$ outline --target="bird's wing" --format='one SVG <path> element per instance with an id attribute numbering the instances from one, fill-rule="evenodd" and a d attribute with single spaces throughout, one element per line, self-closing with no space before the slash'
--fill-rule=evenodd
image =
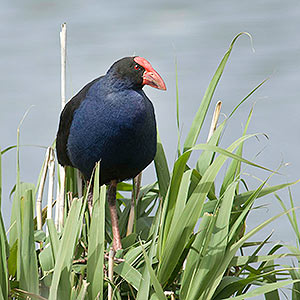
<path id="1" fill-rule="evenodd" d="M 95 79 L 83 87 L 65 106 L 60 116 L 60 121 L 56 139 L 56 146 L 57 156 L 59 163 L 63 166 L 73 166 L 68 156 L 67 149 L 67 145 L 70 129 L 72 123 L 73 117 L 75 111 L 80 105 L 85 98 L 88 91 L 91 86 L 103 76 L 102 76 Z"/>

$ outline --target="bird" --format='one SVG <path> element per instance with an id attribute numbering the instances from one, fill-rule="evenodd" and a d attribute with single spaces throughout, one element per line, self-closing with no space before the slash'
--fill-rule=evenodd
<path id="1" fill-rule="evenodd" d="M 155 114 L 153 104 L 143 91 L 143 87 L 147 85 L 160 90 L 166 90 L 166 86 L 162 78 L 145 58 L 139 56 L 123 57 L 111 65 L 106 74 L 95 79 L 84 86 L 65 106 L 61 113 L 56 139 L 56 151 L 59 164 L 63 166 L 70 166 L 79 170 L 88 183 L 91 179 L 95 165 L 100 160 L 100 185 L 109 184 L 107 195 L 111 218 L 113 237 L 113 250 L 117 251 L 122 248 L 116 208 L 116 189 L 117 183 L 135 177 L 152 162 L 156 154 L 157 134 Z"/>

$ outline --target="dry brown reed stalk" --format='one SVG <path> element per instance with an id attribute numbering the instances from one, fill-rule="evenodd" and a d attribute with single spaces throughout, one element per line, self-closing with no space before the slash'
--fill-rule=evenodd
<path id="1" fill-rule="evenodd" d="M 113 298 L 113 287 L 111 283 L 113 282 L 113 275 L 114 259 L 115 251 L 111 248 L 109 252 L 108 269 L 108 277 L 110 281 L 109 285 L 108 286 L 108 300 L 112 300 Z"/>
<path id="2" fill-rule="evenodd" d="M 207 143 L 208 142 L 216 129 L 220 113 L 221 109 L 222 103 L 221 101 L 218 101 L 215 108 L 212 120 L 211 125 L 207 139 Z"/>
<path id="3" fill-rule="evenodd" d="M 66 41 L 67 29 L 66 24 L 65 22 L 62 26 L 60 34 L 61 56 L 61 108 L 63 109 L 66 103 Z M 59 194 L 57 204 L 58 206 L 56 218 L 58 218 L 57 225 L 58 223 L 58 231 L 62 231 L 61 230 L 63 226 L 64 218 L 64 210 L 65 178 L 65 171 L 64 167 L 60 166 L 59 167 L 60 179 Z"/>
<path id="4" fill-rule="evenodd" d="M 48 192 L 47 211 L 47 219 L 51 219 L 52 217 L 52 207 L 54 188 L 55 167 L 55 159 L 54 150 L 51 146 L 50 148 L 48 165 L 49 171 L 49 179 Z"/>

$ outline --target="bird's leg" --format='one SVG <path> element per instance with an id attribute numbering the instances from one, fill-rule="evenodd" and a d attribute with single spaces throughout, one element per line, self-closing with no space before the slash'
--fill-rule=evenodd
<path id="1" fill-rule="evenodd" d="M 108 201 L 111 218 L 112 229 L 113 237 L 113 247 L 114 251 L 116 251 L 120 249 L 122 249 L 121 241 L 118 224 L 118 219 L 116 207 L 116 194 L 117 180 L 111 180 L 108 190 Z"/>

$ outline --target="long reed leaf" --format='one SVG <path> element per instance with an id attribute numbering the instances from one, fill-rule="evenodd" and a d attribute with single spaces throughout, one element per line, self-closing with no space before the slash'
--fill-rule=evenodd
<path id="1" fill-rule="evenodd" d="M 229 47 L 217 69 L 204 95 L 199 108 L 193 121 L 191 128 L 185 141 L 184 146 L 183 153 L 195 145 L 201 129 L 209 106 L 213 95 L 219 81 L 223 72 L 228 59 L 231 53 L 233 47 L 237 39 L 242 35 L 247 35 L 251 38 L 249 34 L 245 32 L 242 32 L 235 36 Z"/>
<path id="2" fill-rule="evenodd" d="M 69 298 L 70 296 L 71 288 L 69 280 L 71 264 L 73 255 L 78 237 L 78 232 L 80 228 L 82 220 L 81 218 L 80 212 L 82 204 L 82 199 L 77 199 L 75 198 L 72 203 L 72 205 L 67 218 L 62 238 L 58 251 L 60 254 L 57 258 L 54 269 L 52 284 L 51 284 L 49 296 L 49 300 L 66 297 Z"/>
<path id="3" fill-rule="evenodd" d="M 106 192 L 106 186 L 102 185 L 100 189 L 99 184 L 99 179 L 100 165 L 101 164 L 97 163 L 94 180 L 93 205 L 92 217 L 91 222 L 89 236 L 88 260 L 87 267 L 87 282 L 89 283 L 88 290 L 88 299 L 94 299 L 98 297 L 99 299 L 103 299 L 103 281 L 104 277 L 103 270 L 104 255 L 105 237 L 105 214 Z"/>
<path id="4" fill-rule="evenodd" d="M 39 294 L 39 286 L 38 269 L 34 238 L 33 212 L 33 190 L 27 190 L 26 195 L 21 201 L 23 202 L 21 215 L 22 235 L 20 246 L 21 259 L 20 264 L 21 269 L 20 272 L 20 281 L 19 279 L 20 288 L 31 293 Z"/>
<path id="5" fill-rule="evenodd" d="M 260 287 L 254 289 L 242 295 L 234 297 L 232 297 L 224 299 L 222 300 L 233 300 L 231 299 L 238 300 L 243 300 L 245 299 L 254 297 L 259 296 L 284 287 L 289 285 L 294 284 L 300 281 L 300 279 L 296 279 L 298 280 L 287 280 L 281 281 L 274 283 L 266 284 Z"/>
<path id="6" fill-rule="evenodd" d="M 159 189 L 161 196 L 165 198 L 167 191 L 170 179 L 169 168 L 167 162 L 167 160 L 165 154 L 160 137 L 158 131 L 157 134 L 157 151 L 154 160 L 155 167 L 158 181 Z"/>

